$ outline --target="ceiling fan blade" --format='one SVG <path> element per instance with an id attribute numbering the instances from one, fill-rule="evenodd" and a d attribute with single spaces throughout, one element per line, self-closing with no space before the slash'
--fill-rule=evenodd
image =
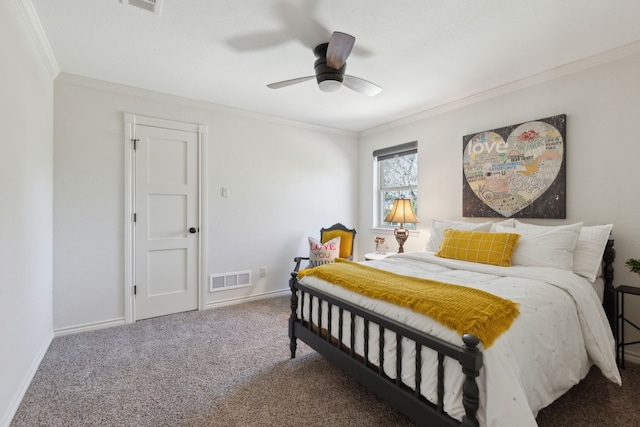
<path id="1" fill-rule="evenodd" d="M 340 69 L 345 63 L 353 48 L 355 40 L 355 37 L 345 33 L 339 32 L 333 32 L 327 48 L 326 62 L 329 67 L 336 69 Z"/>
<path id="2" fill-rule="evenodd" d="M 368 96 L 374 96 L 381 92 L 382 88 L 373 83 L 363 79 L 349 75 L 344 75 L 343 85 L 355 91 Z"/>
<path id="3" fill-rule="evenodd" d="M 276 89 L 293 85 L 307 81 L 315 78 L 315 76 L 305 76 L 307 77 L 302 77 L 283 81 L 269 84 L 266 86 L 272 89 Z"/>

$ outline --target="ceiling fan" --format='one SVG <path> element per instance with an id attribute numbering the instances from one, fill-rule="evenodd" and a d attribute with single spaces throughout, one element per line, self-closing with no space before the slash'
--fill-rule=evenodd
<path id="1" fill-rule="evenodd" d="M 267 87 L 277 89 L 297 84 L 316 78 L 320 90 L 327 92 L 334 92 L 340 89 L 343 85 L 359 93 L 369 96 L 375 96 L 383 89 L 375 84 L 361 78 L 345 74 L 346 66 L 346 61 L 352 51 L 356 37 L 340 32 L 333 32 L 330 39 L 329 43 L 324 43 L 315 47 L 313 51 L 317 59 L 314 63 L 315 76 L 309 76 L 292 79 L 274 83 L 268 84 Z"/>

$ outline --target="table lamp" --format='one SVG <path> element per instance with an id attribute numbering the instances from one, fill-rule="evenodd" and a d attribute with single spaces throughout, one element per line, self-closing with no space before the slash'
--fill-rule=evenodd
<path id="1" fill-rule="evenodd" d="M 409 231 L 403 228 L 403 223 L 417 223 L 418 221 L 415 215 L 410 198 L 406 199 L 402 196 L 401 198 L 395 199 L 391 210 L 385 218 L 385 222 L 391 222 L 400 223 L 400 227 L 394 230 L 394 234 L 399 245 L 398 253 L 404 253 L 403 245 L 409 236 Z"/>

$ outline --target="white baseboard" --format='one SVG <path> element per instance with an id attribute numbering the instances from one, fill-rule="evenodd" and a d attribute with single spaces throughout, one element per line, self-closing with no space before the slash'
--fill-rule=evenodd
<path id="1" fill-rule="evenodd" d="M 117 318 L 114 319 L 67 327 L 55 329 L 53 332 L 55 337 L 82 332 L 106 328 L 126 324 L 125 318 Z M 211 308 L 226 306 L 278 296 L 291 294 L 289 289 L 285 289 L 283 290 L 275 291 L 243 297 L 234 298 L 206 303 L 205 309 L 213 309 Z"/>
<path id="2" fill-rule="evenodd" d="M 628 362 L 636 364 L 640 364 L 640 353 L 627 350 L 625 350 L 625 365 L 627 361 Z"/>
<path id="3" fill-rule="evenodd" d="M 240 304 L 241 303 L 253 301 L 280 296 L 290 295 L 290 291 L 288 288 L 283 290 L 268 292 L 266 293 L 241 297 L 224 300 L 209 302 L 206 305 L 206 309 L 212 309 L 218 307 Z"/>
<path id="4" fill-rule="evenodd" d="M 125 318 L 117 318 L 114 319 L 90 323 L 86 324 L 67 327 L 55 329 L 53 332 L 55 337 L 81 332 L 94 330 L 106 328 L 125 324 Z"/>
<path id="5" fill-rule="evenodd" d="M 12 402 L 7 411 L 0 420 L 0 426 L 10 427 L 9 426 L 19 407 L 47 351 L 54 337 L 54 334 L 49 334 L 49 336 L 45 339 L 24 379 L 23 380 Z"/>

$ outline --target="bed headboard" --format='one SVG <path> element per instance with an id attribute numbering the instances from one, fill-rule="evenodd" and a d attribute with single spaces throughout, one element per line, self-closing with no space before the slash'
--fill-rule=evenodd
<path id="1" fill-rule="evenodd" d="M 614 331 L 615 316 L 616 318 L 615 307 L 615 292 L 613 284 L 614 276 L 614 272 L 613 263 L 615 259 L 614 239 L 608 239 L 603 256 L 603 271 L 604 287 L 603 306 L 611 327 Z"/>

